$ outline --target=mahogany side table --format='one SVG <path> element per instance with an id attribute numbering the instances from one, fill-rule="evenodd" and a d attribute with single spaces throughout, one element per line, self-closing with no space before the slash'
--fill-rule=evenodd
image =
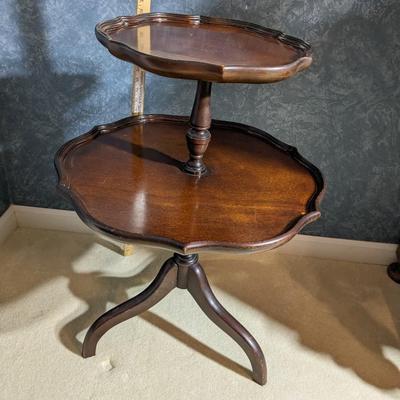
<path id="1" fill-rule="evenodd" d="M 287 242 L 306 225 L 320 217 L 319 205 L 324 189 L 324 182 L 320 171 L 300 155 L 296 149 L 255 128 L 237 123 L 211 120 L 210 98 L 212 82 L 229 83 L 271 83 L 288 78 L 311 64 L 311 50 L 307 43 L 277 31 L 249 23 L 224 19 L 162 13 L 153 13 L 130 17 L 120 17 L 96 25 L 96 37 L 114 56 L 133 63 L 150 72 L 169 77 L 197 80 L 198 84 L 191 116 L 148 115 L 131 117 L 109 124 L 97 126 L 87 133 L 70 141 L 61 147 L 56 156 L 55 163 L 59 178 L 58 187 L 71 201 L 80 218 L 94 230 L 126 243 L 137 242 L 170 249 L 176 252 L 163 265 L 153 282 L 140 294 L 105 313 L 96 320 L 87 332 L 82 349 L 83 357 L 94 356 L 99 339 L 112 327 L 150 308 L 176 287 L 188 290 L 208 317 L 240 345 L 250 360 L 255 381 L 262 385 L 266 383 L 266 362 L 261 348 L 253 337 L 215 298 L 199 260 L 198 253 L 203 250 L 250 252 L 272 249 Z"/>

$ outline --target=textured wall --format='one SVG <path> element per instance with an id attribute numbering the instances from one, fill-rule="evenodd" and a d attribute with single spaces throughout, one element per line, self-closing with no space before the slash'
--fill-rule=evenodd
<path id="1" fill-rule="evenodd" d="M 88 130 L 94 125 L 125 117 L 129 114 L 131 74 L 131 66 L 112 57 L 94 37 L 95 23 L 119 14 L 130 14 L 135 8 L 136 1 L 105 0 L 99 1 L 61 0 L 56 2 L 49 0 L 0 0 L 0 106 L 1 110 L 0 131 L 4 132 L 7 173 L 13 203 L 37 206 L 62 208 L 71 207 L 55 190 L 56 177 L 53 165 L 54 154 L 63 142 Z"/>
<path id="2" fill-rule="evenodd" d="M 273 85 L 214 85 L 213 109 L 215 118 L 239 121 L 256 126 L 299 148 L 300 152 L 322 169 L 328 182 L 328 189 L 323 205 L 323 219 L 307 228 L 307 233 L 347 238 L 392 242 L 399 242 L 400 224 L 400 192 L 399 79 L 398 68 L 400 60 L 400 3 L 395 0 L 251 0 L 246 1 L 222 0 L 152 0 L 153 10 L 198 13 L 242 19 L 269 26 L 306 39 L 313 45 L 315 62 L 311 68 L 293 79 Z M 54 191 L 55 176 L 52 164 L 53 154 L 62 142 L 87 130 L 94 124 L 111 121 L 127 115 L 129 111 L 130 66 L 112 57 L 95 39 L 93 29 L 96 22 L 113 16 L 132 13 L 135 1 L 101 0 L 94 2 L 83 2 L 76 0 L 2 0 L 0 7 L 0 62 L 1 86 L 0 105 L 3 111 L 0 128 L 5 134 L 7 169 L 12 198 L 15 203 L 53 207 L 69 207 Z M 174 80 L 148 75 L 146 90 L 146 112 L 189 114 L 194 93 L 194 83 Z"/>

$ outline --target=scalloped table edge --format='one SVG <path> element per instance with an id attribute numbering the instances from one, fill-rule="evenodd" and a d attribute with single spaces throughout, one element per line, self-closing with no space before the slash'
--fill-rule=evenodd
<path id="1" fill-rule="evenodd" d="M 160 75 L 180 79 L 203 80 L 212 82 L 229 83 L 271 83 L 286 79 L 307 68 L 312 62 L 312 55 L 311 46 L 305 41 L 276 30 L 252 23 L 238 20 L 204 16 L 154 12 L 132 16 L 121 16 L 97 24 L 95 30 L 96 38 L 116 57 L 135 64 L 148 71 Z M 304 53 L 303 55 L 293 62 L 288 64 L 275 67 L 248 67 L 233 65 L 220 65 L 196 61 L 173 60 L 144 53 L 118 41 L 112 39 L 111 34 L 123 27 L 135 26 L 147 21 L 158 21 L 187 22 L 193 24 L 210 23 L 229 26 L 241 27 L 266 36 L 272 36 L 281 42 L 291 46 Z"/>
<path id="2" fill-rule="evenodd" d="M 85 207 L 79 196 L 73 193 L 67 178 L 62 171 L 62 162 L 72 149 L 94 139 L 99 135 L 107 134 L 124 127 L 155 121 L 169 121 L 188 122 L 190 117 L 158 114 L 145 115 L 128 117 L 108 124 L 104 124 L 93 127 L 90 131 L 67 142 L 57 152 L 54 160 L 58 178 L 57 188 L 67 198 L 72 201 L 75 210 L 84 223 L 97 232 L 126 243 L 140 243 L 176 251 L 182 254 L 188 254 L 197 253 L 200 249 L 204 251 L 219 251 L 254 252 L 273 249 L 287 242 L 297 234 L 303 227 L 319 218 L 321 214 L 319 208 L 325 189 L 324 179 L 319 169 L 303 157 L 295 147 L 288 145 L 262 130 L 240 123 L 217 120 L 212 120 L 212 126 L 231 126 L 244 131 L 248 134 L 257 136 L 285 152 L 302 165 L 310 172 L 316 183 L 316 190 L 308 202 L 309 212 L 301 217 L 289 230 L 273 238 L 247 243 L 239 243 L 203 241 L 184 243 L 164 237 L 136 234 L 119 230 L 113 229 L 92 217 Z"/>

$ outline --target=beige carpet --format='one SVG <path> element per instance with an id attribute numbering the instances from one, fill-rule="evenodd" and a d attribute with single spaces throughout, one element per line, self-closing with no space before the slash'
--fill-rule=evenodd
<path id="1" fill-rule="evenodd" d="M 79 355 L 81 340 L 90 323 L 105 310 L 141 291 L 154 276 L 162 261 L 168 257 L 169 253 L 138 247 L 133 256 L 124 258 L 109 246 L 89 235 L 19 229 L 0 248 L 0 398 L 8 400 L 27 399 L 169 399 L 252 399 L 296 400 L 381 399 L 400 398 L 400 287 L 388 279 L 384 267 L 280 255 L 270 252 L 248 256 L 204 254 L 201 258 L 211 284 L 222 304 L 236 316 L 258 340 L 266 355 L 268 367 L 268 384 L 262 388 L 249 378 L 249 362 L 239 346 L 210 322 L 202 313 L 186 291 L 177 289 L 151 310 L 114 328 L 101 339 L 96 357 L 84 360 Z"/>

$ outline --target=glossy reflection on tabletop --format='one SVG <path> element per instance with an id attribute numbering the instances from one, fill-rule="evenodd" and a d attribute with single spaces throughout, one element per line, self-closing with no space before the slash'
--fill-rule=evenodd
<path id="1" fill-rule="evenodd" d="M 310 46 L 302 40 L 287 35 L 279 31 L 240 21 L 208 17 L 162 13 L 153 13 L 130 17 L 119 17 L 96 25 L 96 37 L 114 56 L 137 65 L 148 71 L 165 76 L 183 79 L 192 79 L 213 82 L 231 82 L 268 83 L 286 79 L 309 66 L 312 62 Z"/>
<path id="2" fill-rule="evenodd" d="M 239 244 L 257 242 L 273 238 L 289 230 L 302 216 L 313 211 L 312 198 L 318 190 L 318 183 L 308 169 L 285 152 L 263 139 L 246 133 L 245 128 L 227 123 L 215 123 L 211 128 L 212 140 L 206 155 L 207 174 L 198 178 L 182 172 L 182 165 L 188 156 L 184 137 L 188 120 L 184 117 L 150 117 L 148 122 L 136 125 L 134 119 L 112 132 L 99 135 L 77 147 L 65 157 L 63 169 L 69 178 L 70 189 L 89 217 L 107 226 L 114 232 L 119 231 L 125 236 L 134 235 L 156 241 L 156 238 L 170 239 L 181 244 L 209 242 Z"/>
<path id="3" fill-rule="evenodd" d="M 287 46 L 272 37 L 268 38 L 236 27 L 227 28 L 223 26 L 206 24 L 198 25 L 188 31 L 186 25 L 174 23 L 159 23 L 150 25 L 143 25 L 127 30 L 121 30 L 113 34 L 113 39 L 147 54 L 172 59 L 190 60 L 204 63 L 238 65 L 244 66 L 248 64 L 273 67 L 294 62 L 298 57 L 298 52 L 295 48 Z"/>

